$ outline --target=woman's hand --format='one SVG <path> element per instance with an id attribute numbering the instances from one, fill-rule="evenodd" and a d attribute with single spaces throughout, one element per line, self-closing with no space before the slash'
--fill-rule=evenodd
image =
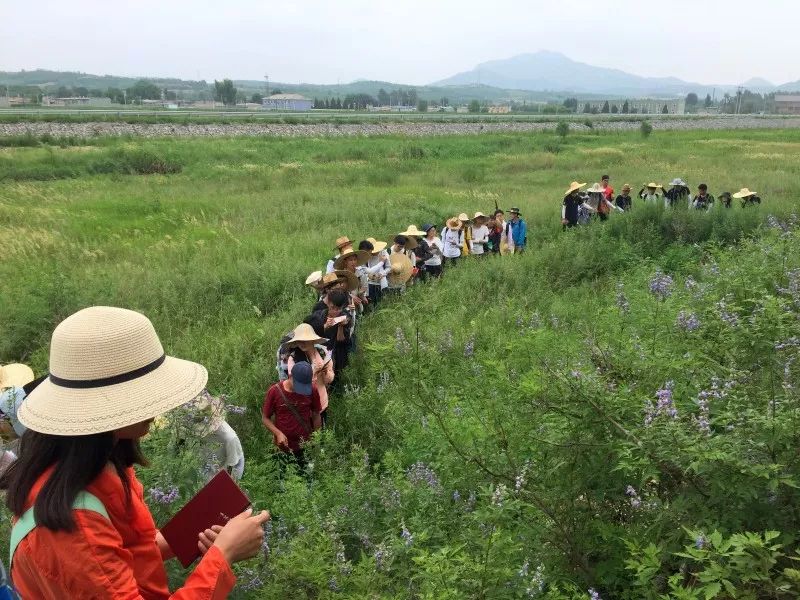
<path id="1" fill-rule="evenodd" d="M 203 556 L 214 544 L 223 527 L 215 524 L 211 529 L 207 529 L 199 534 L 198 547 Z"/>
<path id="2" fill-rule="evenodd" d="M 262 525 L 270 519 L 269 511 L 262 511 L 254 516 L 251 508 L 228 521 L 218 534 L 213 544 L 221 551 L 226 560 L 230 564 L 251 558 L 257 554 L 262 544 L 264 533 Z"/>
<path id="3" fill-rule="evenodd" d="M 273 435 L 273 439 L 274 443 L 278 448 L 283 449 L 288 449 L 289 445 L 288 438 L 281 432 L 279 431 Z"/>

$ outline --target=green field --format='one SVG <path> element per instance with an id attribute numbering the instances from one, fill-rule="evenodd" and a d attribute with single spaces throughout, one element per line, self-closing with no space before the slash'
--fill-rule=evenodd
<path id="1" fill-rule="evenodd" d="M 800 334 L 800 242 L 791 219 L 800 190 L 800 131 L 655 132 L 648 140 L 635 133 L 448 136 L 433 138 L 260 139 L 256 138 L 47 140 L 32 147 L 4 141 L 0 161 L 0 363 L 22 361 L 46 371 L 49 335 L 60 319 L 89 304 L 117 305 L 142 311 L 152 319 L 167 351 L 207 365 L 210 390 L 249 410 L 229 419 L 242 438 L 248 460 L 243 484 L 257 504 L 273 511 L 269 558 L 240 567 L 241 598 L 588 598 L 591 587 L 605 598 L 730 598 L 793 598 L 800 592 L 796 557 L 800 475 L 793 342 L 778 352 L 774 344 Z M 465 264 L 435 283 L 420 285 L 363 320 L 358 333 L 360 353 L 347 374 L 346 392 L 331 398 L 331 427 L 309 449 L 315 466 L 309 478 L 280 474 L 258 415 L 264 392 L 277 377 L 274 362 L 278 338 L 305 317 L 314 300 L 302 281 L 330 257 L 335 237 L 388 239 L 411 224 L 438 223 L 459 212 L 489 211 L 519 205 L 529 226 L 526 255 Z M 713 194 L 749 186 L 763 198 L 761 209 L 714 210 L 707 214 L 638 209 L 579 231 L 562 233 L 559 222 L 562 193 L 573 179 L 591 183 L 607 172 L 616 188 L 681 177 L 694 187 L 705 180 Z M 141 471 L 145 487 L 177 485 L 182 498 L 171 506 L 153 506 L 159 523 L 180 506 L 198 486 L 191 448 L 177 446 L 173 430 L 156 432 L 147 443 L 153 467 Z M 653 424 L 643 425 L 643 408 L 672 380 L 678 419 L 656 415 Z M 698 431 L 700 391 L 715 390 L 713 380 L 737 382 L 711 400 L 710 432 Z M 659 301 L 647 288 L 657 268 L 675 278 L 671 296 Z M 689 332 L 675 325 L 679 312 L 695 314 L 703 326 Z M 786 232 L 765 225 L 768 214 L 786 223 Z"/>

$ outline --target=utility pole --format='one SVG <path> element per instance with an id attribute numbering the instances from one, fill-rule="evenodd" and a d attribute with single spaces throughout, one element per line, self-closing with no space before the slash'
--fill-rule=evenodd
<path id="1" fill-rule="evenodd" d="M 743 94 L 743 89 L 740 85 L 737 89 L 737 98 L 736 115 L 740 114 L 741 103 Z"/>
<path id="2" fill-rule="evenodd" d="M 269 77 L 266 73 L 264 77 L 265 78 L 266 84 L 266 92 L 265 97 L 269 98 Z"/>

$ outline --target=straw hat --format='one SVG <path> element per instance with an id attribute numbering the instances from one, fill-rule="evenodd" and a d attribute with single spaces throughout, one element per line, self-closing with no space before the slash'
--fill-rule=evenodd
<path id="1" fill-rule="evenodd" d="M 508 212 L 511 214 L 515 214 L 519 216 L 521 216 L 521 212 L 519 208 L 517 207 L 511 207 Z"/>
<path id="2" fill-rule="evenodd" d="M 604 193 L 604 188 L 598 183 L 596 183 L 586 190 L 584 190 L 588 193 Z"/>
<path id="3" fill-rule="evenodd" d="M 352 242 L 347 236 L 343 236 L 336 239 L 335 245 L 336 243 L 336 249 L 340 250 L 345 247 L 352 246 Z"/>
<path id="4" fill-rule="evenodd" d="M 29 383 L 35 379 L 32 369 L 26 365 L 18 363 L 10 364 L 4 366 L 0 366 L 0 389 L 11 387 L 21 387 Z"/>
<path id="5" fill-rule="evenodd" d="M 417 229 L 416 225 L 409 225 L 406 231 L 400 233 L 400 235 L 404 235 L 408 237 L 423 237 L 427 234 L 425 232 Z"/>
<path id="6" fill-rule="evenodd" d="M 288 348 L 292 348 L 297 346 L 302 342 L 310 342 L 316 344 L 322 344 L 328 341 L 328 339 L 317 335 L 311 325 L 304 323 L 302 323 L 293 330 L 293 336 L 291 340 L 284 345 Z"/>
<path id="7" fill-rule="evenodd" d="M 580 183 L 576 181 L 573 181 L 570 185 L 568 189 L 565 193 L 565 196 L 570 194 L 575 191 L 578 190 L 587 185 L 586 183 Z"/>
<path id="8" fill-rule="evenodd" d="M 463 223 L 469 222 L 471 220 L 470 219 L 466 213 L 462 213 L 458 215 L 458 220 Z"/>
<path id="9" fill-rule="evenodd" d="M 76 436 L 107 432 L 146 421 L 193 399 L 204 389 L 207 381 L 207 370 L 199 364 L 167 356 L 149 319 L 137 312 L 120 308 L 97 306 L 84 309 L 68 317 L 57 326 L 52 335 L 49 365 L 49 377 L 28 395 L 18 411 L 19 421 L 31 430 L 50 435 Z"/>
<path id="10" fill-rule="evenodd" d="M 391 270 L 388 275 L 388 279 L 391 286 L 396 287 L 406 283 L 411 278 L 413 270 L 413 266 L 409 258 L 403 254 L 391 254 L 390 259 Z"/>
<path id="11" fill-rule="evenodd" d="M 338 283 L 344 282 L 348 291 L 353 291 L 359 287 L 359 281 L 355 274 L 349 271 L 343 270 L 337 270 L 326 274 L 321 281 L 321 287 L 324 289 Z"/>
<path id="12" fill-rule="evenodd" d="M 479 211 L 474 214 L 473 220 L 476 221 L 479 219 L 484 219 L 488 220 L 488 216 Z"/>
<path id="13" fill-rule="evenodd" d="M 739 199 L 756 195 L 756 192 L 752 191 L 751 191 L 747 188 L 742 188 L 740 191 L 733 194 L 733 198 Z"/>
<path id="14" fill-rule="evenodd" d="M 387 246 L 387 242 L 379 241 L 371 237 L 366 240 L 373 245 L 372 255 L 376 255 L 385 250 Z"/>
<path id="15" fill-rule="evenodd" d="M 646 185 L 645 187 L 649 188 L 653 188 L 660 189 L 664 187 L 662 185 L 652 182 L 647 184 Z"/>
<path id="16" fill-rule="evenodd" d="M 446 226 L 450 229 L 451 229 L 455 230 L 460 228 L 461 224 L 461 223 L 457 217 L 451 217 L 453 218 L 448 219 L 446 223 Z"/>
<path id="17" fill-rule="evenodd" d="M 313 287 L 317 287 L 321 283 L 322 277 L 322 271 L 314 271 L 307 277 L 305 281 L 305 285 L 308 285 Z"/>
<path id="18" fill-rule="evenodd" d="M 676 178 L 671 181 L 669 185 L 674 187 L 677 186 L 683 187 L 687 187 L 687 185 L 683 180 L 679 178 Z"/>
<path id="19" fill-rule="evenodd" d="M 364 265 L 369 261 L 370 253 L 362 250 L 355 250 L 350 246 L 341 249 L 341 253 L 334 263 L 334 267 L 336 270 L 340 270 L 344 268 L 345 261 L 352 256 L 357 256 L 359 266 Z"/>
<path id="20" fill-rule="evenodd" d="M 631 191 L 631 187 L 629 183 L 628 185 L 627 183 L 622 186 L 622 191 Z"/>

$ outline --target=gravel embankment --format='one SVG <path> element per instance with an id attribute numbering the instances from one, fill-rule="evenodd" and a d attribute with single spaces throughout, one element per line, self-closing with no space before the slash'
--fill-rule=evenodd
<path id="1" fill-rule="evenodd" d="M 9 136 L 30 134 L 36 136 L 47 134 L 57 137 L 70 136 L 86 138 L 98 136 L 182 137 L 255 136 L 286 137 L 324 137 L 397 135 L 414 136 L 467 135 L 487 133 L 550 131 L 555 128 L 555 122 L 512 122 L 504 121 L 477 123 L 442 122 L 410 122 L 343 124 L 319 123 L 303 124 L 250 123 L 190 124 L 136 124 L 121 122 L 60 123 L 54 122 L 0 123 L 0 136 Z M 800 128 L 800 118 L 739 116 L 735 117 L 718 117 L 703 119 L 656 119 L 650 122 L 655 130 L 724 129 L 769 129 Z M 596 131 L 618 131 L 639 129 L 640 124 L 636 121 L 598 121 L 593 124 Z M 574 131 L 585 131 L 589 129 L 583 123 L 571 122 L 569 127 Z"/>

